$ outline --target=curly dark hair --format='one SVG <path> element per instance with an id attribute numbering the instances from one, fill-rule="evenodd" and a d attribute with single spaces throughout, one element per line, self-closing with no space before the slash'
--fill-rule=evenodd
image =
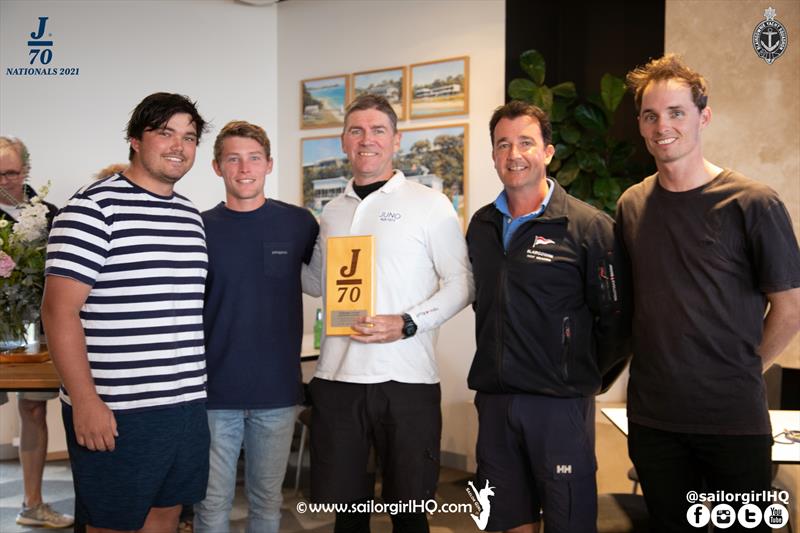
<path id="1" fill-rule="evenodd" d="M 197 138 L 198 144 L 202 135 L 209 128 L 206 122 L 200 115 L 196 107 L 196 102 L 191 101 L 187 96 L 172 93 L 158 92 L 148 96 L 141 101 L 132 112 L 131 117 L 127 125 L 126 140 L 136 139 L 141 140 L 144 132 L 162 128 L 170 119 L 174 115 L 178 113 L 186 113 L 190 115 L 197 131 Z M 131 147 L 129 153 L 129 160 L 132 160 L 135 152 Z"/>

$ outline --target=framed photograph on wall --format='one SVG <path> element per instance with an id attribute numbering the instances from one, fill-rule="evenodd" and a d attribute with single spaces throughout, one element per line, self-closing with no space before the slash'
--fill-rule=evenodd
<path id="1" fill-rule="evenodd" d="M 301 129 L 337 127 L 343 127 L 346 102 L 349 92 L 349 76 L 343 75 L 330 77 L 301 80 Z"/>
<path id="2" fill-rule="evenodd" d="M 415 181 L 444 193 L 451 201 L 463 228 L 466 228 L 468 157 L 468 123 L 430 127 L 402 129 L 401 147 L 395 158 L 395 167 L 404 172 L 407 179 Z"/>
<path id="3" fill-rule="evenodd" d="M 414 64 L 410 66 L 410 119 L 437 117 L 468 114 L 469 92 L 469 56 Z"/>
<path id="4" fill-rule="evenodd" d="M 364 93 L 370 93 L 384 96 L 391 104 L 399 120 L 406 120 L 406 87 L 407 79 L 405 66 L 385 69 L 359 72 L 352 74 L 352 92 L 349 102 Z"/>
<path id="5" fill-rule="evenodd" d="M 343 192 L 346 185 L 351 176 L 350 164 L 342 150 L 340 135 L 328 135 L 301 139 L 301 145 L 302 205 L 310 210 L 318 218 L 324 206 L 331 200 Z"/>

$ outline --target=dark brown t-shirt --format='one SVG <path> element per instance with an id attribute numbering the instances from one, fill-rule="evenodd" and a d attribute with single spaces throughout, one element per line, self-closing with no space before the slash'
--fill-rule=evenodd
<path id="1" fill-rule="evenodd" d="M 772 189 L 727 169 L 705 185 L 686 192 L 670 192 L 660 186 L 655 175 L 628 189 L 619 200 L 616 226 L 631 263 L 634 295 L 633 354 L 628 395 L 628 418 L 635 423 L 667 431 L 713 434 L 767 434 L 770 430 L 762 372 L 762 361 L 756 351 L 762 339 L 766 294 L 800 287 L 800 253 L 787 210 Z"/>

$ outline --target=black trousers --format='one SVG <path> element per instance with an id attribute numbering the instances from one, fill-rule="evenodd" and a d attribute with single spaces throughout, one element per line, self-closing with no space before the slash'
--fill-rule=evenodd
<path id="1" fill-rule="evenodd" d="M 628 444 L 630 457 L 636 469 L 651 519 L 652 531 L 668 533 L 707 530 L 707 526 L 703 528 L 692 528 L 687 519 L 687 512 L 692 503 L 686 500 L 688 492 L 743 494 L 770 490 L 772 473 L 771 464 L 772 435 L 715 435 L 680 433 L 659 430 L 629 422 Z M 734 515 L 734 524 L 725 532 L 742 531 L 771 531 L 763 522 L 756 529 L 745 529 L 738 524 Z M 736 511 L 743 505 L 741 501 L 725 501 Z M 763 510 L 769 503 L 753 502 Z"/>
<path id="2" fill-rule="evenodd" d="M 438 480 L 441 431 L 440 384 L 411 384 L 392 381 L 372 384 L 337 382 L 316 378 L 311 381 L 309 388 L 313 405 L 311 431 L 311 501 L 333 503 L 355 502 L 373 497 L 374 473 L 369 471 L 370 450 L 374 449 L 382 475 L 382 496 L 385 503 L 410 501 L 434 499 Z"/>

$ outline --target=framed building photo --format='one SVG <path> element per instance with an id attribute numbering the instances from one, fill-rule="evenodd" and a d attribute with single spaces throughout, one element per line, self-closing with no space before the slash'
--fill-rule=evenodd
<path id="1" fill-rule="evenodd" d="M 352 93 L 350 101 L 365 93 L 370 93 L 383 96 L 390 102 L 399 120 L 406 120 L 406 87 L 407 79 L 405 66 L 385 69 L 360 72 L 352 74 Z"/>
<path id="2" fill-rule="evenodd" d="M 345 75 L 311 79 L 301 81 L 301 129 L 340 127 L 344 125 L 344 119 L 346 100 L 349 93 L 349 77 Z"/>
<path id="3" fill-rule="evenodd" d="M 469 57 L 465 56 L 457 58 L 414 64 L 410 66 L 411 93 L 410 98 L 410 119 L 437 117 L 453 115 L 464 115 L 468 113 Z"/>
<path id="4" fill-rule="evenodd" d="M 337 135 L 301 138 L 302 184 L 302 205 L 310 210 L 318 218 L 324 206 L 331 200 L 343 192 L 351 175 L 350 166 L 345 155 L 342 151 L 341 138 Z"/>
<path id="5" fill-rule="evenodd" d="M 433 127 L 403 129 L 400 149 L 395 158 L 395 167 L 404 172 L 407 179 L 415 181 L 444 193 L 451 201 L 463 228 L 466 229 L 466 222 L 468 159 L 467 155 L 468 139 L 468 123 Z"/>

